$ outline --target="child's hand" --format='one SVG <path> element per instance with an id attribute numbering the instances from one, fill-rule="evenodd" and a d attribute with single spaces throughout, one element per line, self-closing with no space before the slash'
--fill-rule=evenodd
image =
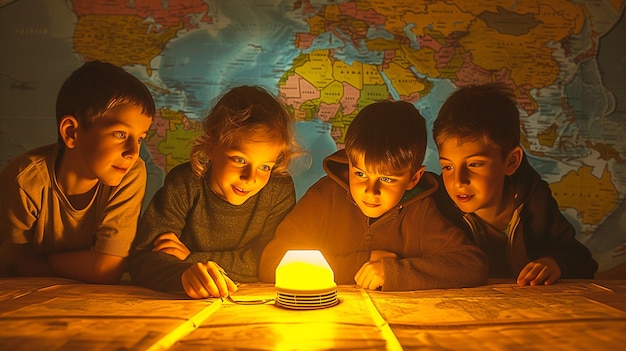
<path id="1" fill-rule="evenodd" d="M 170 232 L 160 235 L 154 242 L 152 251 L 157 252 L 162 252 L 176 257 L 180 260 L 184 260 L 190 255 L 190 251 L 180 240 L 174 233 Z"/>
<path id="2" fill-rule="evenodd" d="M 237 291 L 237 286 L 226 274 L 222 268 L 214 262 L 210 261 L 206 263 L 197 263 L 185 270 L 180 278 L 184 289 L 187 295 L 192 298 L 225 297 Z"/>
<path id="3" fill-rule="evenodd" d="M 372 262 L 378 261 L 383 258 L 397 258 L 397 254 L 396 253 L 384 250 L 372 250 L 370 256 L 370 261 L 374 261 Z"/>
<path id="4" fill-rule="evenodd" d="M 517 279 L 517 284 L 520 286 L 529 285 L 533 286 L 542 284 L 549 285 L 557 281 L 561 275 L 561 271 L 557 263 L 552 258 L 544 257 L 527 264 L 521 271 Z"/>
<path id="5" fill-rule="evenodd" d="M 384 270 L 382 262 L 378 261 L 368 261 L 362 266 L 356 274 L 354 278 L 355 281 L 358 286 L 366 289 L 373 290 L 377 289 L 383 286 L 384 282 Z"/>

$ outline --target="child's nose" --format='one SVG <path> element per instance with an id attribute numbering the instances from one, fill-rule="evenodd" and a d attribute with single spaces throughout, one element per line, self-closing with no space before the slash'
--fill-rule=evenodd
<path id="1" fill-rule="evenodd" d="M 134 139 L 130 138 L 126 141 L 125 147 L 126 147 L 124 152 L 123 153 L 124 158 L 128 158 L 132 159 L 137 157 L 139 153 L 140 147 L 140 145 L 138 141 Z"/>
<path id="2" fill-rule="evenodd" d="M 240 175 L 240 179 L 246 183 L 249 183 L 254 182 L 255 176 L 254 170 L 252 167 L 248 166 L 247 166 L 243 168 L 241 173 Z"/>
<path id="3" fill-rule="evenodd" d="M 459 167 L 455 172 L 455 183 L 457 186 L 469 184 L 469 178 L 468 173 L 469 173 L 467 169 L 463 167 Z"/>
<path id="4" fill-rule="evenodd" d="M 369 182 L 365 190 L 367 194 L 375 195 L 379 195 L 380 193 L 380 183 L 377 181 L 371 181 L 373 182 Z"/>

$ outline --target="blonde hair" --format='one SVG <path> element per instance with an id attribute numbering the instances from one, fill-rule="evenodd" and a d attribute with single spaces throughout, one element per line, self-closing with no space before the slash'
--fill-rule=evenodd
<path id="1" fill-rule="evenodd" d="M 202 176 L 206 173 L 210 160 L 210 150 L 217 145 L 230 145 L 235 142 L 240 141 L 273 142 L 280 146 L 281 152 L 275 166 L 272 171 L 276 173 L 286 173 L 291 159 L 302 151 L 295 139 L 294 122 L 291 116 L 277 99 L 263 88 L 256 86 L 240 86 L 232 89 L 222 96 L 207 116 L 203 121 L 203 134 L 194 140 L 190 156 L 190 162 L 195 175 Z"/>

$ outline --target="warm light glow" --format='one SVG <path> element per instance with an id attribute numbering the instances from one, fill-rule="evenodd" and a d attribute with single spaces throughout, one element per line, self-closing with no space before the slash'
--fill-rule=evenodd
<path id="1" fill-rule="evenodd" d="M 288 308 L 301 309 L 312 309 L 332 306 L 338 303 L 337 294 L 337 286 L 334 280 L 334 273 L 320 251 L 316 250 L 288 250 L 280 262 L 276 270 L 275 281 L 275 285 L 277 292 L 277 305 Z"/>
<path id="2" fill-rule="evenodd" d="M 288 290 L 303 291 L 311 291 L 324 290 L 335 287 L 334 278 L 334 273 L 320 251 L 316 250 L 288 250 L 276 269 L 276 274 L 275 279 L 277 288 Z"/>

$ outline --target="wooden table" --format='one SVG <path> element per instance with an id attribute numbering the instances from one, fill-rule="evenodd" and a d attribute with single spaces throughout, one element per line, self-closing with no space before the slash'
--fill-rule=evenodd
<path id="1" fill-rule="evenodd" d="M 431 290 L 389 293 L 363 290 L 354 286 L 338 287 L 339 304 L 325 309 L 303 311 L 278 308 L 273 303 L 245 304 L 275 298 L 274 286 L 263 284 L 243 284 L 233 298 L 234 302 L 220 299 L 192 300 L 182 295 L 161 293 L 130 285 L 92 285 L 64 279 L 32 278 L 0 279 L 0 349 L 13 351 L 26 350 L 335 350 L 565 350 L 601 350 L 622 349 L 626 343 L 626 281 L 561 281 L 553 286 L 519 287 L 509 282 L 497 282 L 481 287 L 465 289 Z"/>

